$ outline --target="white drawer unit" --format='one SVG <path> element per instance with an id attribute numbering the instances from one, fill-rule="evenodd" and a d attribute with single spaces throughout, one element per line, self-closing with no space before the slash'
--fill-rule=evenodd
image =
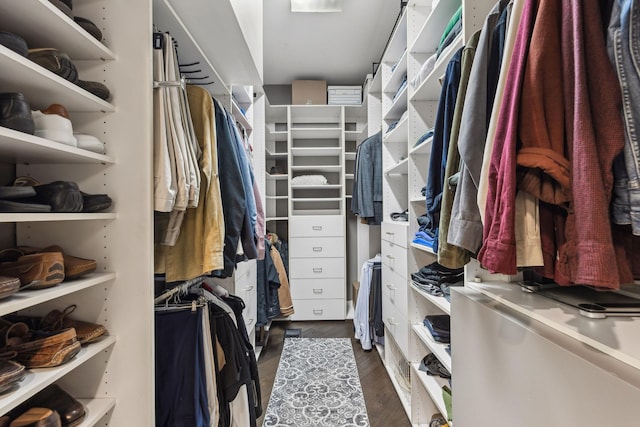
<path id="1" fill-rule="evenodd" d="M 343 320 L 345 317 L 345 313 L 346 307 L 344 299 L 303 299 L 299 300 L 295 299 L 293 301 L 295 310 L 295 314 L 292 316 L 292 320 L 296 321 L 303 320 Z"/>
<path id="2" fill-rule="evenodd" d="M 333 258 L 344 257 L 345 253 L 345 243 L 343 237 L 318 237 L 314 238 L 302 237 L 291 237 L 289 245 L 289 253 L 291 258 Z"/>
<path id="3" fill-rule="evenodd" d="M 382 255 L 381 260 L 382 264 L 403 277 L 406 277 L 407 273 L 407 249 L 403 247 L 390 243 L 384 240 L 381 242 L 382 250 Z"/>
<path id="4" fill-rule="evenodd" d="M 345 280 L 342 278 L 336 278 L 334 279 L 292 279 L 291 286 L 292 299 L 341 299 L 345 298 Z"/>
<path id="5" fill-rule="evenodd" d="M 306 215 L 304 216 L 292 216 L 290 219 L 290 237 L 343 237 L 345 233 L 345 224 L 343 216 L 320 216 Z"/>
<path id="6" fill-rule="evenodd" d="M 383 265 L 382 274 L 382 292 L 385 297 L 389 299 L 390 302 L 394 304 L 397 309 L 406 311 L 408 304 L 407 296 L 408 290 L 408 282 L 404 277 L 396 272 L 391 270 L 384 266 Z"/>
<path id="7" fill-rule="evenodd" d="M 386 241 L 394 245 L 398 245 L 402 247 L 407 248 L 408 234 L 409 229 L 406 222 L 395 223 L 387 222 L 383 222 L 381 228 L 381 237 L 383 241 Z"/>
<path id="8" fill-rule="evenodd" d="M 306 279 L 317 279 L 340 278 L 344 279 L 345 275 L 345 258 L 320 258 L 316 259 L 304 258 L 292 258 L 290 264 L 290 275 L 291 279 L 295 279 L 299 278 Z"/>
<path id="9" fill-rule="evenodd" d="M 395 306 L 383 292 L 382 301 L 382 309 L 383 321 L 388 331 L 393 337 L 398 346 L 407 360 L 410 360 L 409 353 L 409 324 L 406 315 Z"/>

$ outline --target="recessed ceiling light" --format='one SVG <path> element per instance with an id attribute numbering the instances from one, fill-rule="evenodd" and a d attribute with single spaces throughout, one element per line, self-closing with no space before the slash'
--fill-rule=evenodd
<path id="1" fill-rule="evenodd" d="M 291 0 L 291 12 L 342 12 L 342 0 Z"/>

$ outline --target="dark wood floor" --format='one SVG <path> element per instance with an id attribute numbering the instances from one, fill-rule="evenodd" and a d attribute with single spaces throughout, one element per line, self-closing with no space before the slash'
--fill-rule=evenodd
<path id="1" fill-rule="evenodd" d="M 262 404 L 264 412 L 266 412 L 283 345 L 285 328 L 302 328 L 302 337 L 311 338 L 351 338 L 353 346 L 357 365 L 371 427 L 410 427 L 410 423 L 383 365 L 379 355 L 375 349 L 371 351 L 363 351 L 359 343 L 353 339 L 353 324 L 351 320 L 345 321 L 299 322 L 274 322 L 271 327 L 268 342 L 258 361 L 262 395 Z M 263 417 L 259 417 L 257 426 L 262 426 Z"/>

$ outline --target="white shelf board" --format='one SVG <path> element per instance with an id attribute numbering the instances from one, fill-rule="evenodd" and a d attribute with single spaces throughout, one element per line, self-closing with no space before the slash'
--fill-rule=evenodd
<path id="1" fill-rule="evenodd" d="M 209 77 L 208 81 L 213 81 L 214 83 L 203 87 L 207 89 L 212 95 L 227 95 L 230 91 L 228 86 L 211 62 L 186 25 L 183 20 L 176 11 L 169 0 L 153 0 L 153 24 L 157 26 L 160 31 L 165 32 L 169 32 L 178 43 L 180 47 L 180 60 L 184 63 L 194 63 L 198 62 L 197 68 L 202 70 L 201 75 Z"/>
<path id="2" fill-rule="evenodd" d="M 337 215 L 341 215 L 342 211 L 339 209 L 307 209 L 303 210 L 301 209 L 295 210 L 291 211 L 293 216 L 298 216 L 321 215 L 331 215 L 329 216 Z"/>
<path id="3" fill-rule="evenodd" d="M 640 369 L 640 322 L 638 318 L 618 317 L 610 317 L 603 319 L 589 319 L 579 314 L 578 310 L 572 307 L 542 296 L 521 291 L 519 286 L 514 283 L 498 282 L 487 282 L 481 283 L 467 282 L 466 287 L 473 289 L 531 319 L 538 321 L 551 328 L 567 335 L 637 369 Z"/>
<path id="4" fill-rule="evenodd" d="M 0 301 L 0 316 L 15 312 L 23 309 L 67 295 L 95 286 L 107 283 L 115 279 L 116 273 L 93 273 L 85 277 L 74 280 L 65 281 L 58 285 L 50 288 L 38 290 L 24 290 L 16 293 Z"/>
<path id="5" fill-rule="evenodd" d="M 396 126 L 394 129 L 384 135 L 383 139 L 385 144 L 396 143 L 402 143 L 406 144 L 408 137 L 408 116 L 402 119 Z"/>
<path id="6" fill-rule="evenodd" d="M 342 188 L 342 185 L 336 184 L 314 185 L 297 185 L 292 183 L 291 188 L 294 190 L 316 189 L 323 189 L 321 190 L 330 189 L 338 189 Z"/>
<path id="7" fill-rule="evenodd" d="M 388 121 L 397 119 L 401 117 L 403 113 L 407 110 L 407 99 L 408 85 L 406 85 L 392 102 L 391 106 L 384 116 L 384 120 L 388 120 Z"/>
<path id="8" fill-rule="evenodd" d="M 287 180 L 288 178 L 288 174 L 273 174 L 275 175 L 269 174 L 267 173 L 266 175 L 265 173 L 266 179 L 271 180 L 277 181 L 278 180 Z"/>
<path id="9" fill-rule="evenodd" d="M 409 50 L 413 53 L 429 53 L 436 52 L 438 45 L 444 30 L 449 21 L 460 5 L 460 2 L 452 1 L 438 1 L 427 18 L 424 24 L 419 31 L 412 45 Z"/>
<path id="10" fill-rule="evenodd" d="M 232 93 L 238 103 L 242 106 L 246 105 L 248 106 L 252 104 L 253 100 L 253 95 L 251 86 L 233 85 L 232 88 Z"/>
<path id="11" fill-rule="evenodd" d="M 239 122 L 248 132 L 250 134 L 253 128 L 252 127 L 244 113 L 242 112 L 241 108 L 233 98 L 232 100 L 232 113 L 237 122 Z"/>
<path id="12" fill-rule="evenodd" d="M 256 361 L 258 360 L 261 354 L 263 349 L 265 347 L 260 345 L 255 347 L 255 355 Z"/>
<path id="13" fill-rule="evenodd" d="M 350 152 L 348 152 L 344 154 L 345 161 L 346 160 L 351 161 L 356 160 L 356 153 Z"/>
<path id="14" fill-rule="evenodd" d="M 288 155 L 288 153 L 284 152 L 272 152 L 267 148 L 265 148 L 265 154 L 267 158 L 286 158 Z"/>
<path id="15" fill-rule="evenodd" d="M 385 368 L 391 381 L 394 388 L 409 419 L 411 419 L 411 393 L 406 391 L 400 385 L 396 377 L 394 372 L 385 364 Z"/>
<path id="16" fill-rule="evenodd" d="M 390 76 L 383 89 L 383 92 L 391 94 L 391 97 L 396 92 L 400 85 L 403 79 L 407 74 L 407 53 L 405 50 L 404 52 L 398 61 L 396 67 L 392 72 Z M 387 65 L 391 68 L 394 64 L 390 63 Z"/>
<path id="17" fill-rule="evenodd" d="M 0 44 L 0 68 L 2 72 L 0 76 L 0 91 L 5 92 L 22 92 L 28 100 L 32 110 L 44 109 L 54 102 L 64 105 L 69 112 L 111 112 L 115 111 L 114 105 L 101 99 L 76 85 L 51 72 Z"/>
<path id="18" fill-rule="evenodd" d="M 347 301 L 346 319 L 353 319 L 355 311 L 353 302 L 350 300 Z"/>
<path id="19" fill-rule="evenodd" d="M 344 196 L 346 197 L 344 198 L 348 199 L 352 199 L 354 197 L 350 194 L 348 194 Z"/>
<path id="20" fill-rule="evenodd" d="M 0 400 L 0 413 L 4 414 L 30 397 L 56 381 L 82 364 L 111 346 L 116 342 L 116 336 L 109 336 L 100 341 L 83 347 L 77 355 L 70 361 L 60 366 L 53 368 L 28 369 L 26 376 L 19 384 L 18 388 L 8 393 L 4 394 Z"/>
<path id="21" fill-rule="evenodd" d="M 116 406 L 116 398 L 105 398 L 87 399 L 81 398 L 77 399 L 85 408 L 86 416 L 82 423 L 77 426 L 80 427 L 93 427 L 111 410 Z"/>
<path id="22" fill-rule="evenodd" d="M 424 372 L 419 370 L 419 363 L 412 363 L 412 376 L 418 379 L 420 384 L 422 384 L 438 409 L 443 416 L 447 419 L 447 413 L 442 394 L 442 386 L 448 383 L 447 381 L 439 377 L 429 376 Z M 452 422 L 448 424 L 452 427 Z"/>
<path id="23" fill-rule="evenodd" d="M 295 156 L 338 156 L 342 154 L 342 147 L 292 147 L 290 150 L 291 154 Z"/>
<path id="24" fill-rule="evenodd" d="M 433 138 L 431 137 L 424 141 L 420 144 L 418 146 L 412 147 L 409 153 L 411 155 L 430 155 L 431 151 L 432 143 Z"/>
<path id="25" fill-rule="evenodd" d="M 274 142 L 277 141 L 287 141 L 288 135 L 288 131 L 272 131 L 267 125 L 266 128 L 266 141 Z"/>
<path id="26" fill-rule="evenodd" d="M 449 301 L 445 298 L 440 296 L 435 296 L 423 291 L 416 286 L 410 281 L 411 285 L 411 289 L 412 289 L 421 296 L 428 300 L 433 304 L 440 309 L 446 314 L 451 314 L 451 305 Z"/>
<path id="27" fill-rule="evenodd" d="M 344 131 L 345 135 L 349 136 L 353 136 L 357 137 L 363 135 L 364 135 L 367 133 L 368 127 L 366 123 L 361 129 L 353 131 L 347 130 Z"/>
<path id="28" fill-rule="evenodd" d="M 382 74 L 381 67 L 378 67 L 375 74 L 372 79 L 370 87 L 369 94 L 381 94 L 382 90 Z"/>
<path id="29" fill-rule="evenodd" d="M 105 155 L 74 147 L 54 141 L 49 140 L 0 126 L 0 158 L 3 160 L 18 163 L 74 163 L 115 164 L 115 158 Z"/>
<path id="30" fill-rule="evenodd" d="M 267 216 L 266 221 L 285 221 L 289 219 L 289 218 L 285 216 L 283 217 L 268 217 Z"/>
<path id="31" fill-rule="evenodd" d="M 404 8 L 402 15 L 398 21 L 389 39 L 388 45 L 383 53 L 384 62 L 395 62 L 401 57 L 404 50 L 406 50 L 407 44 L 407 36 L 408 8 Z"/>
<path id="32" fill-rule="evenodd" d="M 0 11 L 3 17 L 2 30 L 18 34 L 26 41 L 29 47 L 51 47 L 68 54 L 72 60 L 115 60 L 115 54 L 108 48 L 88 33 L 74 21 L 47 0 L 22 0 L 15 2 L 1 2 Z"/>
<path id="33" fill-rule="evenodd" d="M 384 171 L 385 176 L 386 175 L 407 175 L 408 173 L 408 158 L 405 158 L 391 167 Z"/>
<path id="34" fill-rule="evenodd" d="M 426 199 L 425 196 L 421 196 L 419 197 L 411 198 L 410 201 L 410 203 L 426 203 Z"/>
<path id="35" fill-rule="evenodd" d="M 434 68 L 415 91 L 409 100 L 414 101 L 436 101 L 439 99 L 442 87 L 440 83 L 439 79 L 445 72 L 448 64 L 454 53 L 463 46 L 463 36 L 461 33 L 441 54 L 435 64 Z"/>
<path id="36" fill-rule="evenodd" d="M 353 180 L 355 175 L 356 174 L 345 174 L 345 179 L 348 180 Z"/>
<path id="37" fill-rule="evenodd" d="M 268 200 L 281 200 L 288 199 L 288 196 L 272 196 L 268 195 L 264 197 Z"/>
<path id="38" fill-rule="evenodd" d="M 451 357 L 446 350 L 448 344 L 439 343 L 435 341 L 430 333 L 426 327 L 420 324 L 413 324 L 412 328 L 414 332 L 418 337 L 429 349 L 438 359 L 451 374 L 453 372 L 452 369 Z"/>
<path id="39" fill-rule="evenodd" d="M 290 199 L 295 203 L 296 202 L 318 203 L 343 201 L 342 200 L 342 198 L 294 198 Z"/>
<path id="40" fill-rule="evenodd" d="M 433 255 L 437 255 L 435 251 L 433 249 L 423 245 L 417 243 L 411 242 L 409 246 L 414 248 Z"/>
<path id="41" fill-rule="evenodd" d="M 291 171 L 308 171 L 329 172 L 339 172 L 342 170 L 342 166 L 338 165 L 306 165 L 304 166 L 291 166 Z"/>
<path id="42" fill-rule="evenodd" d="M 93 220 L 112 220 L 118 217 L 118 213 L 0 213 L 0 223 L 15 222 L 19 222 L 23 223 L 28 222 L 43 222 L 66 221 Z"/>
<path id="43" fill-rule="evenodd" d="M 342 128 L 291 128 L 291 135 L 292 139 L 337 139 L 341 137 L 342 133 Z"/>

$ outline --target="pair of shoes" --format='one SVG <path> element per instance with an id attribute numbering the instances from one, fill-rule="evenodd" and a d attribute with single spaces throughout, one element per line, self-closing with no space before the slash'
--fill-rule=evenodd
<path id="1" fill-rule="evenodd" d="M 12 323 L 4 319 L 0 319 L 2 347 L 0 351 L 15 353 L 14 360 L 29 369 L 34 368 L 42 368 L 59 366 L 71 360 L 77 355 L 81 348 L 75 329 L 69 328 L 54 332 L 35 330 L 30 329 L 28 325 L 22 322 Z"/>
<path id="2" fill-rule="evenodd" d="M 0 126 L 29 134 L 34 134 L 35 130 L 35 124 L 32 116 L 30 104 L 22 93 L 16 92 L 7 92 L 5 93 L 0 93 Z"/>
<path id="3" fill-rule="evenodd" d="M 45 408 L 58 414 L 61 423 L 60 425 L 64 427 L 73 427 L 82 423 L 86 416 L 86 411 L 82 403 L 68 393 L 57 384 L 52 384 L 36 394 L 10 412 L 9 416 L 22 414 L 34 408 Z"/>
<path id="4" fill-rule="evenodd" d="M 41 184 L 36 180 L 30 177 L 18 177 L 13 184 L 17 186 L 32 186 L 36 192 L 35 196 L 26 200 L 35 203 L 49 205 L 52 212 L 82 212 L 89 213 L 103 211 L 111 206 L 112 200 L 107 194 L 88 194 L 80 191 L 77 183 L 68 181 L 55 181 L 48 184 Z"/>
<path id="5" fill-rule="evenodd" d="M 73 15 L 73 8 L 71 0 L 49 0 L 52 4 L 60 10 L 66 15 L 71 18 L 81 27 L 91 35 L 99 41 L 101 41 L 102 37 L 102 33 L 95 24 L 91 21 L 85 18 L 78 17 Z"/>
<path id="6" fill-rule="evenodd" d="M 97 266 L 96 260 L 83 258 L 70 255 L 64 252 L 60 246 L 56 245 L 51 245 L 41 249 L 28 246 L 18 246 L 17 248 L 9 250 L 18 251 L 24 255 L 44 253 L 61 253 L 63 258 L 65 280 L 69 280 L 76 279 L 85 275 L 92 273 L 96 270 Z"/>
<path id="7" fill-rule="evenodd" d="M 33 203 L 29 199 L 36 196 L 36 190 L 32 187 L 4 186 L 0 186 L 0 212 L 6 213 L 15 212 L 35 212 L 42 213 L 51 211 L 51 206 Z"/>
<path id="8" fill-rule="evenodd" d="M 32 407 L 12 421 L 11 422 L 11 417 L 3 417 L 4 420 L 0 419 L 0 427 L 62 427 L 60 416 L 56 411 L 46 408 Z"/>
<path id="9" fill-rule="evenodd" d="M 62 104 L 52 104 L 43 110 L 32 111 L 32 115 L 35 125 L 35 135 L 47 139 L 75 147 L 77 146 L 77 140 L 74 134 L 71 120 L 67 110 Z"/>
<path id="10" fill-rule="evenodd" d="M 10 359 L 16 356 L 15 352 L 11 352 L 0 355 L 0 393 L 6 393 L 6 392 L 14 389 L 24 378 L 26 374 L 25 366 L 18 363 Z"/>
<path id="11" fill-rule="evenodd" d="M 76 310 L 77 305 L 70 305 L 61 311 L 57 309 L 52 310 L 43 317 L 38 317 L 14 315 L 5 316 L 5 319 L 13 323 L 26 323 L 31 329 L 49 332 L 58 332 L 72 328 L 75 330 L 78 341 L 81 345 L 93 343 L 101 340 L 107 336 L 107 329 L 102 325 L 69 318 L 69 316 Z"/>

